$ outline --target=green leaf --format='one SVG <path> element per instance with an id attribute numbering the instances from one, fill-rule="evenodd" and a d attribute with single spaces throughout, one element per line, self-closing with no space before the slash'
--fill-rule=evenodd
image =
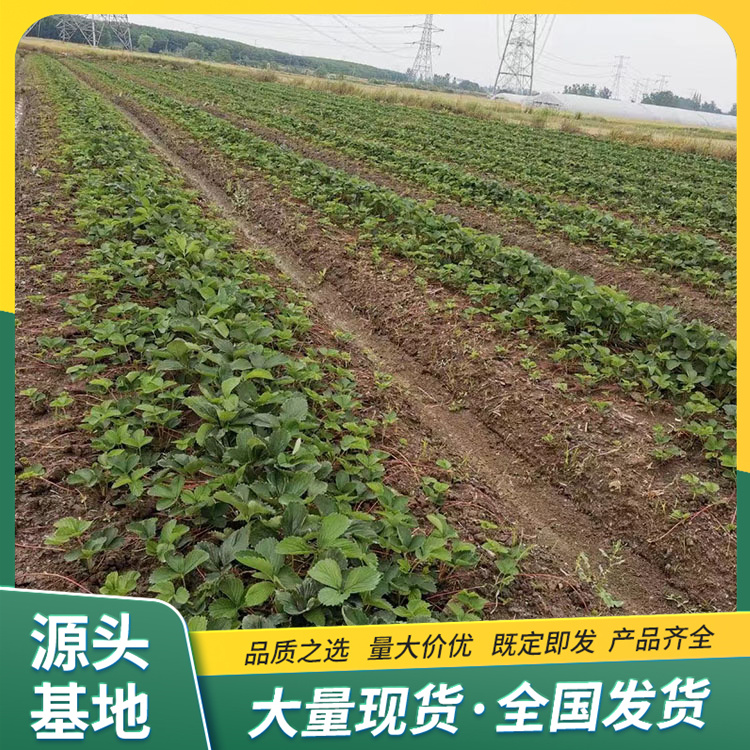
<path id="1" fill-rule="evenodd" d="M 290 421 L 301 422 L 306 417 L 308 410 L 307 400 L 302 396 L 293 396 L 285 401 L 282 405 L 280 413 L 280 419 L 282 423 Z"/>
<path id="2" fill-rule="evenodd" d="M 519 569 L 516 560 L 509 556 L 495 560 L 495 563 L 498 570 L 505 575 L 510 576 L 514 576 L 519 573 Z"/>
<path id="3" fill-rule="evenodd" d="M 154 584 L 148 589 L 151 593 L 156 593 L 158 599 L 169 602 L 173 600 L 175 595 L 175 591 L 174 584 L 168 580 L 154 580 L 154 576 L 153 573 L 149 580 Z"/>
<path id="4" fill-rule="evenodd" d="M 325 612 L 322 607 L 316 607 L 316 608 L 304 613 L 304 618 L 316 627 L 323 627 L 326 622 Z"/>
<path id="5" fill-rule="evenodd" d="M 368 592 L 376 588 L 382 577 L 381 573 L 375 569 L 368 566 L 361 566 L 348 571 L 344 584 L 344 590 L 350 594 Z"/>
<path id="6" fill-rule="evenodd" d="M 98 482 L 99 478 L 96 472 L 89 468 L 82 468 L 68 475 L 67 480 L 66 478 L 67 483 L 73 486 L 80 485 L 87 487 L 92 487 Z"/>
<path id="7" fill-rule="evenodd" d="M 244 602 L 244 606 L 249 608 L 261 605 L 274 593 L 275 587 L 273 583 L 268 581 L 262 581 L 249 587 L 245 595 Z"/>
<path id="8" fill-rule="evenodd" d="M 157 518 L 148 518 L 141 521 L 136 521 L 127 525 L 127 530 L 143 540 L 152 539 L 156 534 Z"/>
<path id="9" fill-rule="evenodd" d="M 342 514 L 335 513 L 324 517 L 321 524 L 321 528 L 318 534 L 318 543 L 323 548 L 327 548 L 334 541 L 344 534 L 349 527 L 351 522 L 350 518 Z"/>
<path id="10" fill-rule="evenodd" d="M 225 398 L 229 396 L 232 392 L 242 381 L 241 377 L 234 376 L 226 379 L 221 383 L 221 387 L 222 393 Z"/>
<path id="11" fill-rule="evenodd" d="M 130 570 L 122 573 L 115 571 L 108 574 L 106 578 L 105 583 L 99 590 L 101 594 L 107 595 L 124 596 L 130 593 L 136 588 L 138 579 L 140 578 L 140 572 Z"/>
<path id="12" fill-rule="evenodd" d="M 181 575 L 178 572 L 167 566 L 161 566 L 155 569 L 151 574 L 149 578 L 150 583 L 154 584 L 154 586 L 160 586 L 166 582 L 170 582 Z M 172 589 L 172 594 L 173 593 L 173 586 Z"/>
<path id="13" fill-rule="evenodd" d="M 93 522 L 72 517 L 66 517 L 54 522 L 55 532 L 44 539 L 44 543 L 50 545 L 61 545 L 79 537 L 91 526 Z"/>
<path id="14" fill-rule="evenodd" d="M 217 420 L 216 411 L 216 407 L 203 397 L 195 396 L 193 397 L 188 397 L 183 400 L 183 404 L 190 409 L 205 421 L 215 423 Z"/>
<path id="15" fill-rule="evenodd" d="M 365 451 L 369 449 L 369 443 L 365 438 L 351 435 L 347 435 L 342 438 L 340 445 L 343 451 L 356 450 Z"/>
<path id="16" fill-rule="evenodd" d="M 180 576 L 184 576 L 209 559 L 209 553 L 201 549 L 192 549 L 186 556 L 178 555 L 169 555 L 166 559 L 167 565 Z"/>
<path id="17" fill-rule="evenodd" d="M 318 594 L 318 599 L 321 604 L 328 606 L 335 606 L 343 603 L 349 597 L 348 593 L 341 592 L 331 588 L 325 587 L 320 590 Z"/>
<path id="18" fill-rule="evenodd" d="M 299 555 L 310 554 L 314 552 L 313 547 L 300 537 L 294 536 L 289 536 L 280 541 L 276 548 L 276 553 L 287 555 Z"/>
<path id="19" fill-rule="evenodd" d="M 249 551 L 244 551 L 237 554 L 235 559 L 241 564 L 259 571 L 269 577 L 273 577 L 274 571 L 273 564 L 266 559 L 258 556 L 255 552 Z"/>
<path id="20" fill-rule="evenodd" d="M 237 615 L 237 607 L 231 600 L 224 598 L 220 598 L 210 603 L 209 608 L 210 617 L 218 619 L 234 619 Z"/>
<path id="21" fill-rule="evenodd" d="M 202 549 L 192 549 L 185 558 L 186 572 L 190 572 L 208 560 L 210 556 L 208 552 Z"/>
<path id="22" fill-rule="evenodd" d="M 236 577 L 231 577 L 221 582 L 219 589 L 229 600 L 238 605 L 242 602 L 244 591 L 244 585 L 240 579 Z"/>
<path id="23" fill-rule="evenodd" d="M 325 559 L 317 562 L 309 571 L 309 576 L 325 586 L 337 589 L 341 589 L 343 580 L 341 569 L 336 561 L 331 559 Z"/>
<path id="24" fill-rule="evenodd" d="M 359 607 L 347 606 L 342 608 L 342 614 L 346 625 L 365 625 L 370 623 L 369 619 L 366 613 Z"/>
<path id="25" fill-rule="evenodd" d="M 256 368 L 251 370 L 246 373 L 246 376 L 250 379 L 260 379 L 273 380 L 274 378 L 273 374 L 269 370 Z"/>

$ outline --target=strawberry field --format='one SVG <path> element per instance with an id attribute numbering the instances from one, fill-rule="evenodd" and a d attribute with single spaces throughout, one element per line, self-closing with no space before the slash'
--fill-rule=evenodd
<path id="1" fill-rule="evenodd" d="M 27 113 L 18 136 L 17 585 L 157 596 L 176 605 L 194 629 L 574 615 L 588 613 L 726 610 L 735 607 L 736 169 L 725 160 L 313 90 L 208 67 L 98 57 L 61 58 L 29 52 L 21 62 Z"/>

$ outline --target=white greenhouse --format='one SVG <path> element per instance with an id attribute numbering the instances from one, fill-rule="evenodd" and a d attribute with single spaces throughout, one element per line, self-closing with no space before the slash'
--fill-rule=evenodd
<path id="1" fill-rule="evenodd" d="M 737 120 L 735 116 L 624 101 L 577 95 L 544 92 L 531 97 L 506 93 L 499 94 L 494 98 L 503 99 L 533 107 L 547 108 L 608 118 L 650 121 L 668 124 L 676 124 L 689 127 L 705 127 L 736 131 L 737 127 Z"/>

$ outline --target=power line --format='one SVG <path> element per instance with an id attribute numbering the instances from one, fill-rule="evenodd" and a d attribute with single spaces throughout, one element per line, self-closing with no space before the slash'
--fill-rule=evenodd
<path id="1" fill-rule="evenodd" d="M 350 47 L 359 51 L 368 51 L 363 48 L 343 41 L 335 37 L 320 29 L 318 29 L 309 23 L 301 17 L 296 15 L 290 16 L 314 31 L 324 36 L 338 44 L 341 45 Z"/>
<path id="2" fill-rule="evenodd" d="M 551 53 L 546 53 L 545 58 L 551 58 L 567 65 L 572 65 L 576 67 L 597 68 L 606 68 L 610 70 L 612 66 L 611 63 L 583 63 L 565 59 Z"/>
<path id="3" fill-rule="evenodd" d="M 268 20 L 262 16 L 245 15 L 243 16 L 234 15 L 230 17 L 233 23 L 248 24 L 254 27 L 259 26 L 270 26 L 284 28 L 289 28 L 289 21 Z M 397 25 L 380 27 L 358 24 L 354 24 L 368 31 L 385 32 L 392 30 L 399 30 L 403 32 L 403 25 Z M 310 25 L 316 29 L 336 29 L 337 25 L 332 24 L 310 23 Z M 211 14 L 204 14 L 208 17 L 212 18 L 225 19 L 227 15 Z M 351 19 L 351 17 L 339 15 L 339 18 L 344 18 Z M 187 20 L 183 23 L 189 23 Z"/>
<path id="4" fill-rule="evenodd" d="M 352 21 L 353 18 L 360 18 L 356 15 L 353 16 L 349 15 L 343 17 L 347 18 L 349 21 L 360 28 L 370 31 L 384 31 L 397 30 L 403 33 L 404 29 L 404 25 L 382 26 L 372 26 L 364 24 L 358 23 L 356 21 Z M 400 18 L 402 16 L 397 16 Z"/>
<path id="5" fill-rule="evenodd" d="M 345 22 L 340 16 L 334 15 L 333 18 L 339 22 L 343 27 L 351 32 L 354 36 L 363 41 L 374 49 L 389 55 L 389 51 L 382 48 L 372 42 L 365 37 L 361 35 L 354 29 Z"/>
<path id="6" fill-rule="evenodd" d="M 545 20 L 545 25 L 548 18 L 549 24 L 546 30 L 546 37 L 545 35 L 540 47 L 539 56 L 543 55 L 545 49 L 557 16 L 555 15 L 549 15 Z M 545 34 L 543 30 L 542 35 Z"/>
<path id="7" fill-rule="evenodd" d="M 550 66 L 537 61 L 536 65 L 538 69 L 546 70 L 558 74 L 573 78 L 577 78 L 579 80 L 583 78 L 590 79 L 610 80 L 612 76 L 610 72 L 604 73 L 593 73 L 577 71 L 570 71 L 561 69 L 554 66 Z"/>
<path id="8" fill-rule="evenodd" d="M 258 33 L 256 29 L 252 31 L 256 32 L 252 36 L 267 40 L 271 40 L 292 43 L 311 44 L 310 37 L 297 38 L 299 37 L 278 36 L 264 32 Z M 370 51 L 361 46 L 348 43 L 338 39 L 330 35 L 325 35 L 332 41 L 315 40 L 315 44 L 319 45 L 340 47 L 345 46 L 361 52 L 370 53 Z M 244 31 L 240 32 L 234 29 L 201 23 L 199 28 L 202 29 L 221 32 L 235 35 L 247 40 L 247 35 Z M 184 25 L 193 25 L 189 21 L 161 14 L 157 14 L 160 18 Z M 396 55 L 392 53 L 387 53 L 402 59 L 411 59 L 406 55 Z M 297 19 L 311 28 L 316 29 L 302 19 Z"/>

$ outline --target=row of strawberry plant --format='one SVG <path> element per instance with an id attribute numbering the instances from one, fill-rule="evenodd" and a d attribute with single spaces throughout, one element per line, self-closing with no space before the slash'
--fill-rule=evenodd
<path id="1" fill-rule="evenodd" d="M 242 165 L 264 172 L 273 181 L 284 182 L 295 195 L 320 211 L 331 221 L 360 229 L 362 240 L 368 240 L 375 248 L 400 254 L 431 270 L 436 278 L 471 295 L 479 310 L 492 317 L 500 327 L 531 329 L 559 344 L 552 357 L 561 360 L 582 360 L 589 380 L 617 380 L 627 389 L 637 388 L 683 401 L 713 402 L 712 409 L 722 409 L 731 416 L 736 389 L 736 351 L 734 341 L 699 321 L 683 322 L 672 309 L 635 301 L 611 287 L 598 287 L 592 279 L 548 266 L 520 248 L 502 246 L 499 238 L 469 229 L 453 218 L 436 213 L 429 205 L 411 200 L 269 142 L 200 108 L 99 71 L 99 81 L 132 98 L 160 118 L 180 128 L 182 132 Z"/>
<path id="2" fill-rule="evenodd" d="M 91 529 L 89 521 L 61 518 L 48 542 L 67 549 L 66 558 L 86 561 L 130 538 L 151 559 L 150 591 L 179 607 L 195 628 L 219 628 L 428 620 L 445 616 L 424 599 L 452 569 L 477 565 L 475 546 L 462 542 L 441 514 L 428 515 L 422 533 L 406 499 L 383 483 L 385 454 L 370 447 L 376 421 L 359 418 L 356 388 L 344 352 L 309 348 L 304 335 L 310 326 L 303 303 L 290 289 L 283 294 L 253 267 L 259 257 L 236 251 L 229 226 L 205 215 L 175 174 L 168 170 L 118 112 L 50 57 L 33 57 L 30 66 L 41 79 L 59 120 L 78 228 L 90 245 L 81 279 L 86 291 L 72 297 L 65 307 L 78 336 L 51 343 L 63 359 L 76 361 L 67 372 L 85 383 L 95 401 L 81 425 L 91 433 L 97 462 L 70 475 L 68 482 L 116 505 L 136 506 L 135 521 L 123 528 Z M 465 593 L 447 604 L 450 618 L 477 617 L 485 600 Z M 107 592 L 127 594 L 136 586 L 137 573 L 116 571 L 108 577 Z"/>
<path id="3" fill-rule="evenodd" d="M 256 100 L 299 121 L 313 120 L 318 125 L 341 129 L 347 133 L 364 132 L 405 150 L 416 150 L 431 158 L 467 167 L 555 196 L 565 196 L 576 201 L 591 203 L 641 218 L 706 231 L 732 233 L 736 230 L 736 171 L 730 163 L 687 155 L 661 154 L 642 148 L 596 141 L 578 135 L 541 133 L 527 127 L 509 126 L 376 103 L 365 98 L 310 91 L 282 84 L 262 83 L 216 71 L 187 69 L 179 72 L 150 65 L 120 66 L 116 68 L 120 74 L 134 73 L 197 91 L 215 84 L 237 101 Z"/>
<path id="4" fill-rule="evenodd" d="M 396 131 L 403 126 L 414 131 L 417 138 L 431 134 L 433 138 L 422 145 L 441 143 L 449 147 L 465 143 L 480 152 L 473 155 L 490 170 L 493 158 L 508 159 L 506 166 L 513 171 L 520 171 L 525 182 L 537 174 L 538 186 L 544 186 L 556 179 L 574 179 L 586 164 L 589 179 L 601 178 L 599 183 L 591 183 L 592 197 L 608 193 L 611 187 L 623 200 L 621 208 L 629 210 L 648 194 L 651 207 L 658 213 L 673 194 L 683 201 L 682 210 L 705 216 L 706 210 L 691 211 L 691 201 L 707 201 L 703 209 L 717 210 L 715 203 L 727 203 L 724 207 L 730 216 L 735 213 L 736 167 L 731 163 L 706 157 L 651 149 L 525 126 L 477 120 L 473 118 L 425 111 L 421 109 L 375 102 L 366 97 L 341 95 L 303 89 L 285 84 L 259 83 L 242 76 L 232 76 L 209 68 L 201 71 L 182 69 L 180 78 L 205 78 L 231 82 L 238 96 L 249 96 L 261 91 L 275 99 L 280 108 L 291 113 L 298 107 L 329 110 L 335 121 L 348 112 L 358 113 L 362 122 L 375 121 Z M 161 75 L 164 67 L 148 64 L 137 69 Z M 581 186 L 575 183 L 571 193 L 574 197 L 581 192 Z M 525 171 L 538 165 L 544 174 Z M 703 189 L 697 195 L 696 186 Z"/>
<path id="5" fill-rule="evenodd" d="M 426 187 L 437 194 L 448 196 L 470 205 L 490 208 L 512 218 L 520 218 L 531 223 L 542 232 L 558 231 L 574 242 L 592 242 L 606 249 L 619 260 L 632 262 L 678 276 L 705 287 L 727 289 L 731 295 L 736 287 L 736 258 L 725 252 L 715 240 L 700 235 L 682 232 L 654 232 L 623 219 L 587 206 L 565 203 L 540 193 L 533 193 L 497 180 L 477 175 L 455 165 L 426 158 L 419 143 L 414 143 L 411 130 L 397 139 L 373 128 L 372 122 L 360 122 L 339 111 L 334 118 L 322 108 L 306 110 L 301 115 L 281 113 L 275 100 L 260 96 L 238 96 L 232 79 L 203 81 L 174 76 L 163 82 L 174 95 L 175 89 L 188 101 L 199 102 L 210 96 L 223 110 L 303 138 L 315 144 L 330 147 L 382 170 Z M 137 65 L 129 74 L 139 78 Z"/>

